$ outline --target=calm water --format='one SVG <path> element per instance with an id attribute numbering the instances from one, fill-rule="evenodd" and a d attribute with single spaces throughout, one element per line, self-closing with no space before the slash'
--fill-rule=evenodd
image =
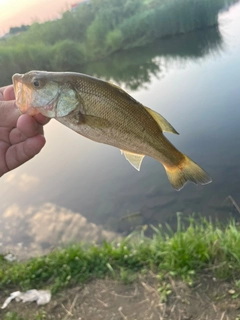
<path id="1" fill-rule="evenodd" d="M 194 212 L 224 220 L 232 216 L 240 220 L 240 215 L 228 199 L 224 202 L 225 198 L 230 195 L 240 204 L 240 132 L 239 128 L 240 116 L 240 3 L 221 15 L 219 28 L 166 40 L 147 47 L 116 55 L 107 60 L 92 64 L 79 71 L 107 79 L 119 84 L 137 100 L 160 113 L 180 132 L 180 136 L 166 135 L 174 145 L 202 166 L 212 177 L 214 183 L 204 186 L 196 186 L 188 183 L 179 193 L 171 188 L 162 165 L 147 156 L 144 160 L 140 172 L 136 171 L 125 159 L 116 148 L 95 143 L 80 136 L 74 132 L 53 120 L 46 127 L 45 132 L 47 143 L 43 151 L 31 161 L 1 178 L 0 185 L 1 194 L 0 213 L 1 220 L 0 231 L 0 239 L 2 250 L 18 248 L 23 252 L 33 253 L 57 244 L 76 240 L 97 241 L 105 237 L 112 239 L 146 224 L 157 224 L 167 222 L 174 227 L 176 222 L 176 212 L 182 212 L 185 217 Z M 134 212 L 140 212 L 140 217 L 130 220 L 121 218 Z"/>

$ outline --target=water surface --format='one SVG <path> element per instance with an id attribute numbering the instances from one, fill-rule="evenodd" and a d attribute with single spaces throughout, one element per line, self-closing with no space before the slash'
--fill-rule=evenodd
<path id="1" fill-rule="evenodd" d="M 240 4 L 220 16 L 220 27 L 159 41 L 147 47 L 117 54 L 105 60 L 88 65 L 82 70 L 74 70 L 97 76 L 119 84 L 137 100 L 162 114 L 179 132 L 179 136 L 165 134 L 171 142 L 205 169 L 212 177 L 214 183 L 204 186 L 196 186 L 189 183 L 179 192 L 173 191 L 161 164 L 148 157 L 144 158 L 140 173 L 127 162 L 118 149 L 87 140 L 54 120 L 49 123 L 45 129 L 47 144 L 40 154 L 31 161 L 2 177 L 0 183 L 1 200 L 0 205 L 0 241 L 3 249 L 20 247 L 22 251 L 35 252 L 60 243 L 79 240 L 98 241 L 104 238 L 113 239 L 143 225 L 163 223 L 167 222 L 174 227 L 176 223 L 176 212 L 182 212 L 185 217 L 194 212 L 224 220 L 233 215 L 237 220 L 240 215 L 230 201 L 225 199 L 230 195 L 240 204 L 240 132 L 239 128 L 240 110 Z M 121 217 L 138 211 L 141 215 L 136 219 L 128 220 Z"/>

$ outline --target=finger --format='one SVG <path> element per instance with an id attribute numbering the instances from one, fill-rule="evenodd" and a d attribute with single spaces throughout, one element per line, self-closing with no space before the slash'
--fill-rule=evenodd
<path id="1" fill-rule="evenodd" d="M 14 101 L 0 101 L 0 126 L 3 127 L 7 127 L 12 128 L 16 126 L 16 123 L 20 115 L 20 113 Z"/>
<path id="2" fill-rule="evenodd" d="M 5 90 L 3 92 L 3 96 L 5 101 L 15 100 L 15 96 L 14 89 L 13 85 L 12 85 L 5 87 Z"/>
<path id="3" fill-rule="evenodd" d="M 10 133 L 9 136 L 9 140 L 12 145 L 17 144 L 24 141 L 28 138 L 38 135 L 38 134 L 43 135 L 43 127 L 36 122 L 32 117 L 28 116 L 31 119 L 27 119 L 27 121 L 25 121 L 25 115 L 20 117 L 17 123 L 17 128 L 13 128 Z M 24 124 L 27 122 L 27 125 Z"/>
<path id="4" fill-rule="evenodd" d="M 9 145 L 10 144 L 2 142 L 4 143 L 0 143 L 0 160 L 1 158 L 0 167 L 0 177 L 4 174 L 9 171 L 8 167 L 6 163 L 5 156 L 7 150 L 9 146 Z"/>
<path id="5" fill-rule="evenodd" d="M 4 90 L 9 86 L 3 86 L 5 87 L 0 87 L 0 93 L 2 93 L 3 95 Z"/>
<path id="6" fill-rule="evenodd" d="M 26 114 L 24 114 L 20 116 L 17 122 L 17 128 L 21 133 L 24 136 L 28 138 L 34 136 L 38 134 L 42 134 L 43 132 L 43 128 L 33 117 Z"/>
<path id="7" fill-rule="evenodd" d="M 52 118 L 49 118 L 45 116 L 44 116 L 40 113 L 33 116 L 33 117 L 39 124 L 43 125 L 47 124 L 50 120 Z"/>
<path id="8" fill-rule="evenodd" d="M 36 136 L 29 138 L 23 142 L 20 143 L 12 146 L 8 149 L 6 156 L 6 162 L 9 170 L 11 170 L 19 166 L 32 158 L 37 154 L 38 154 L 43 147 L 45 143 L 45 138 L 41 135 L 36 135 Z"/>

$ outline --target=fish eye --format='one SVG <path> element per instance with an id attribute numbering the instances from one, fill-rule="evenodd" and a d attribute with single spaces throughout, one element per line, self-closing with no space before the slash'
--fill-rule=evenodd
<path id="1" fill-rule="evenodd" d="M 34 87 L 38 88 L 40 85 L 40 81 L 38 80 L 34 80 L 33 83 Z"/>

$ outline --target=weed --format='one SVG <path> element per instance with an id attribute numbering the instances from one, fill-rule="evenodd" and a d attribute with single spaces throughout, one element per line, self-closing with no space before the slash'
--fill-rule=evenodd
<path id="1" fill-rule="evenodd" d="M 33 288 L 49 288 L 54 293 L 62 289 L 78 283 L 84 283 L 92 278 L 110 277 L 116 279 L 120 279 L 125 283 L 132 282 L 136 277 L 137 273 L 146 274 L 151 270 L 158 274 L 160 279 L 166 280 L 166 275 L 173 277 L 179 277 L 191 286 L 198 273 L 207 268 L 212 270 L 215 276 L 226 279 L 237 279 L 240 269 L 240 236 L 239 227 L 231 220 L 226 227 L 215 226 L 204 218 L 197 222 L 193 217 L 189 219 L 187 228 L 183 227 L 181 216 L 179 216 L 177 233 L 174 233 L 168 226 L 168 231 L 163 231 L 162 227 L 154 228 L 155 233 L 152 238 L 145 237 L 144 231 L 130 235 L 119 243 L 111 243 L 105 242 L 100 245 L 89 245 L 77 244 L 61 249 L 57 249 L 46 256 L 34 258 L 28 261 L 10 263 L 6 261 L 0 260 L 0 287 L 5 289 L 13 285 L 22 290 Z M 163 296 L 168 292 L 165 285 L 160 290 Z M 240 286 L 237 280 L 236 287 Z"/>

